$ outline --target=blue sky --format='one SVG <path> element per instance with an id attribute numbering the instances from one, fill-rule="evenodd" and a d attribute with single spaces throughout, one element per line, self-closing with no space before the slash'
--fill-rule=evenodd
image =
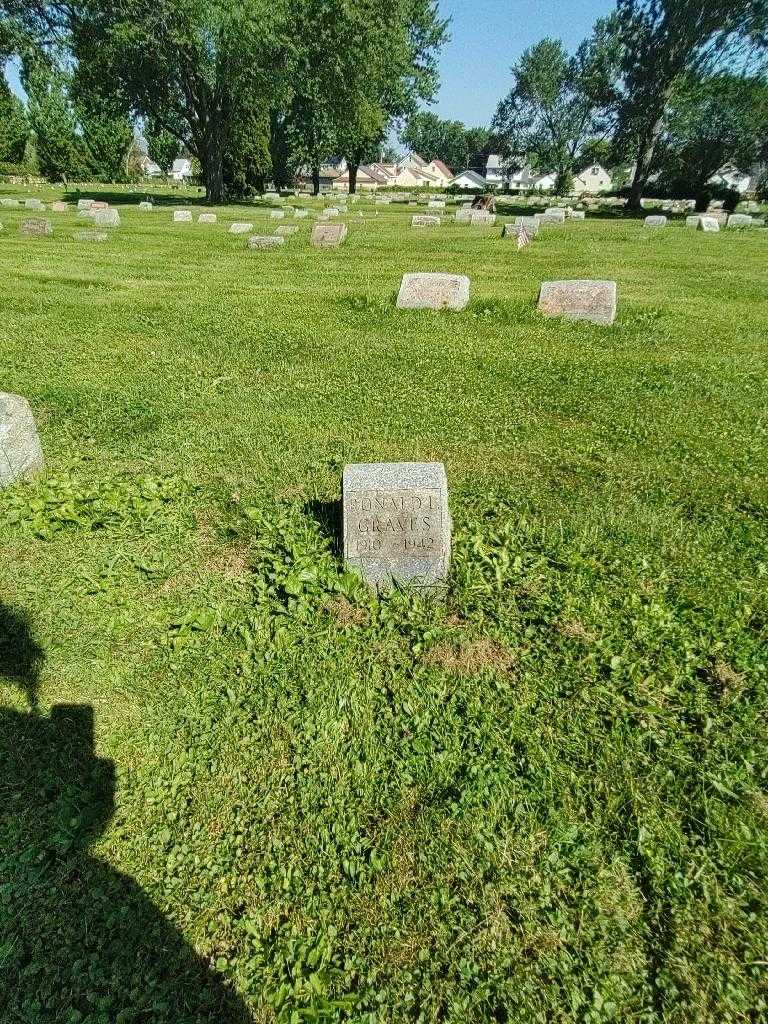
<path id="1" fill-rule="evenodd" d="M 445 118 L 458 119 L 470 125 L 488 125 L 499 100 L 510 88 L 510 67 L 527 47 L 548 35 L 562 39 L 571 50 L 589 33 L 594 22 L 615 8 L 615 0 L 439 0 L 442 17 L 451 17 L 450 41 L 443 49 L 440 64 L 441 87 L 435 102 L 429 108 Z"/>
<path id="2" fill-rule="evenodd" d="M 499 100 L 510 88 L 510 67 L 525 49 L 547 35 L 561 38 L 571 50 L 588 34 L 597 18 L 610 12 L 615 6 L 614 0 L 438 0 L 442 17 L 451 18 L 450 41 L 442 50 L 440 61 L 440 89 L 435 102 L 429 108 L 445 118 L 458 119 L 470 125 L 488 125 Z M 10 66 L 7 70 L 12 87 L 19 91 L 18 75 Z"/>

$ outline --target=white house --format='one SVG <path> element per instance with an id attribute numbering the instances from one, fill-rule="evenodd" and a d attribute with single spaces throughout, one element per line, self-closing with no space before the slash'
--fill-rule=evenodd
<path id="1" fill-rule="evenodd" d="M 581 194 L 585 192 L 594 193 L 610 190 L 612 186 L 612 178 L 609 172 L 600 164 L 595 164 L 586 168 L 579 174 L 574 177 L 573 193 L 577 194 Z"/>
<path id="2" fill-rule="evenodd" d="M 159 165 L 150 158 L 148 154 L 141 154 L 138 160 L 138 166 L 140 167 L 142 174 L 146 177 L 154 178 L 162 176 L 162 170 Z"/>
<path id="3" fill-rule="evenodd" d="M 742 193 L 749 190 L 752 177 L 749 173 L 742 172 L 732 164 L 727 164 L 716 172 L 709 180 L 708 184 L 730 188 Z"/>
<path id="4" fill-rule="evenodd" d="M 420 168 L 422 174 L 428 175 L 436 179 L 441 187 L 446 187 L 449 183 L 452 177 L 452 172 L 445 163 L 438 159 L 435 159 Z"/>
<path id="5" fill-rule="evenodd" d="M 455 176 L 449 183 L 451 186 L 455 186 L 464 189 L 473 190 L 484 189 L 487 184 L 486 179 L 474 170 L 466 169 Z"/>
<path id="6" fill-rule="evenodd" d="M 507 174 L 507 185 L 511 190 L 524 191 L 534 190 L 541 191 L 551 191 L 554 187 L 556 176 L 553 172 L 542 173 L 538 171 L 534 172 L 528 165 L 523 166 Z"/>
<path id="7" fill-rule="evenodd" d="M 192 176 L 192 165 L 190 160 L 186 158 L 178 158 L 173 163 L 170 176 L 172 180 L 179 181 L 184 181 Z"/>
<path id="8" fill-rule="evenodd" d="M 504 186 L 509 176 L 506 171 L 501 157 L 497 154 L 490 154 L 486 160 L 485 174 L 486 182 L 490 185 L 496 187 L 500 187 Z"/>

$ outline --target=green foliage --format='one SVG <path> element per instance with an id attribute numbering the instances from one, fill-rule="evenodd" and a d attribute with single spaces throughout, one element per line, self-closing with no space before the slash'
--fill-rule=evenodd
<path id="1" fill-rule="evenodd" d="M 173 133 L 164 128 L 155 118 L 148 117 L 144 125 L 143 133 L 147 143 L 148 156 L 158 165 L 165 176 L 169 175 L 175 160 L 179 157 L 181 150 L 179 139 L 180 131 Z"/>
<path id="2" fill-rule="evenodd" d="M 28 96 L 28 117 L 35 138 L 36 160 L 41 174 L 55 181 L 70 178 L 86 177 L 88 166 L 86 153 L 82 137 L 79 132 L 76 114 L 70 96 L 71 74 L 38 60 L 26 73 L 24 83 Z"/>
<path id="3" fill-rule="evenodd" d="M 689 77 L 680 82 L 672 95 L 665 118 L 666 124 L 655 159 L 663 179 L 673 190 L 682 191 L 686 189 L 692 194 L 703 188 L 716 171 L 730 163 L 748 174 L 759 161 L 768 135 L 768 84 L 761 79 L 738 77 L 727 73 L 703 79 Z"/>
<path id="4" fill-rule="evenodd" d="M 385 206 L 350 231 L 345 248 L 317 256 L 305 227 L 266 261 L 233 237 L 190 223 L 180 260 L 178 224 L 138 212 L 133 190 L 94 189 L 121 209 L 121 230 L 94 249 L 72 247 L 75 212 L 58 215 L 52 239 L 25 241 L 12 229 L 24 212 L 7 209 L 0 258 L 1 338 L 11 390 L 30 397 L 47 458 L 45 475 L 2 492 L 0 529 L 0 950 L 12 985 L 0 985 L 0 1019 L 48 1024 L 241 1024 L 245 1022 L 562 1024 L 738 1024 L 767 1017 L 764 964 L 768 933 L 767 604 L 768 476 L 764 237 L 759 231 L 703 236 L 675 221 L 652 237 L 627 216 L 566 224 L 515 260 L 501 234 L 446 222 L 434 242 L 408 232 L 409 207 Z M 438 458 L 448 465 L 454 544 L 449 597 L 433 604 L 401 592 L 377 600 L 338 559 L 340 471 L 345 462 Z M 614 276 L 620 281 L 620 317 L 611 329 L 540 318 L 534 302 L 543 277 Z M 462 315 L 396 311 L 392 295 L 405 270 L 444 268 L 448 259 L 473 279 L 473 301 Z M 218 216 L 269 225 L 266 207 L 245 203 Z M 159 205 L 179 200 L 175 190 L 153 189 Z"/>
<path id="5" fill-rule="evenodd" d="M 434 159 L 440 159 L 455 172 L 468 168 L 484 173 L 486 160 L 489 152 L 490 132 L 483 128 L 468 128 L 461 122 L 442 119 L 430 112 L 419 112 L 408 120 L 399 136 L 401 142 L 428 162 Z"/>
<path id="6" fill-rule="evenodd" d="M 526 158 L 538 170 L 554 170 L 560 175 L 572 174 L 584 146 L 606 137 L 612 125 L 611 115 L 616 101 L 615 83 L 617 70 L 618 48 L 612 20 L 597 21 L 591 37 L 584 41 L 573 56 L 568 54 L 559 40 L 545 39 L 525 51 L 517 64 L 512 68 L 513 88 L 499 104 L 493 122 L 493 129 L 499 140 L 501 152 L 510 160 Z"/>
<path id="7" fill-rule="evenodd" d="M 622 94 L 617 132 L 617 146 L 634 154 L 636 168 L 631 197 L 632 206 L 638 207 L 641 195 L 653 167 L 656 148 L 662 133 L 669 104 L 676 90 L 686 78 L 696 78 L 720 70 L 730 70 L 757 45 L 764 49 L 768 24 L 768 9 L 764 0 L 746 0 L 736 4 L 724 0 L 617 0 L 617 36 L 621 43 Z"/>
<path id="8" fill-rule="evenodd" d="M 24 107 L 19 99 L 12 93 L 5 80 L 0 73 L 0 162 L 9 163 L 23 163 L 25 150 L 30 131 L 30 126 Z"/>

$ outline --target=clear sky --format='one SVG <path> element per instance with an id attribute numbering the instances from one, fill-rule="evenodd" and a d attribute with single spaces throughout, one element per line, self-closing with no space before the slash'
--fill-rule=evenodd
<path id="1" fill-rule="evenodd" d="M 488 125 L 499 100 L 511 87 L 510 67 L 524 50 L 545 36 L 559 38 L 572 50 L 589 33 L 594 22 L 615 8 L 615 0 L 439 0 L 442 17 L 451 17 L 450 33 L 451 41 L 443 48 L 440 63 L 440 91 L 429 109 L 446 118 L 457 119 L 473 126 Z"/>
<path id="2" fill-rule="evenodd" d="M 451 18 L 450 39 L 441 52 L 440 67 L 440 89 L 435 102 L 429 108 L 445 118 L 458 119 L 472 126 L 489 125 L 498 101 L 510 88 L 510 67 L 525 49 L 547 35 L 562 39 L 569 49 L 573 49 L 589 33 L 594 22 L 614 8 L 614 0 L 438 0 L 442 17 Z M 6 70 L 12 87 L 20 91 L 17 72 L 11 67 Z"/>

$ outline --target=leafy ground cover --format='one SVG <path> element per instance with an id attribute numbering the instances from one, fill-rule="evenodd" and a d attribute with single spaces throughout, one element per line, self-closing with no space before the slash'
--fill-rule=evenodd
<path id="1" fill-rule="evenodd" d="M 122 1024 L 129 1022 L 584 1022 L 759 1022 L 768 1016 L 768 817 L 766 715 L 768 692 L 768 366 L 765 232 L 646 231 L 636 219 L 604 218 L 547 229 L 526 253 L 494 230 L 445 223 L 438 231 L 411 231 L 409 209 L 353 206 L 348 241 L 340 250 L 311 250 L 307 220 L 279 252 L 251 252 L 225 226 L 239 218 L 273 230 L 262 207 L 220 209 L 218 226 L 171 224 L 172 193 L 158 211 L 140 214 L 126 193 L 121 226 L 104 244 L 77 244 L 75 213 L 55 215 L 53 239 L 19 238 L 20 209 L 0 211 L 2 389 L 27 395 L 35 410 L 48 462 L 45 476 L 0 495 L 0 966 L 0 1019 L 27 1023 Z M 377 601 L 340 566 L 336 544 L 341 468 L 346 461 L 444 460 L 456 535 L 450 594 L 444 605 L 395 594 Z M 621 312 L 611 329 L 543 319 L 534 310 L 540 280 L 565 277 L 617 279 Z M 393 297 L 405 270 L 469 273 L 471 306 L 456 315 L 395 311 Z"/>

